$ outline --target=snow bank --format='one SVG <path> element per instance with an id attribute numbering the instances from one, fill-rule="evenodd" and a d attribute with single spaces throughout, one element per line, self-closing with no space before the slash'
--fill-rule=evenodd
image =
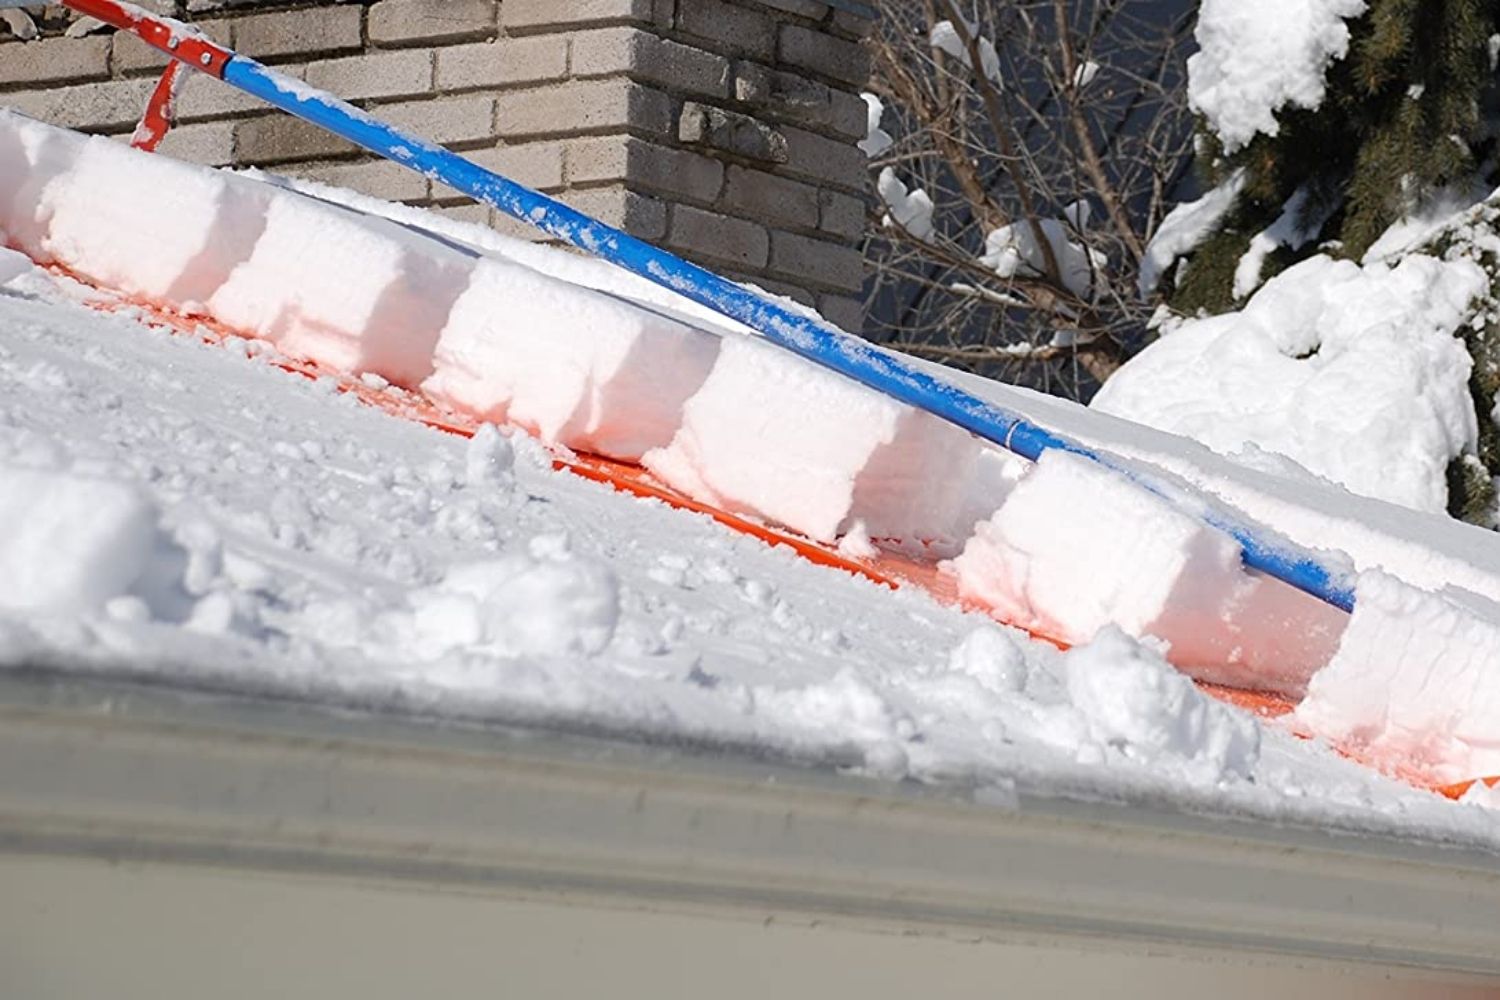
<path id="1" fill-rule="evenodd" d="M 1096 409 L 1198 440 L 1229 456 L 1253 446 L 1288 457 L 1306 469 L 1359 493 L 1426 511 L 1443 512 L 1447 502 L 1445 471 L 1452 459 L 1476 447 L 1477 424 L 1467 384 L 1472 362 L 1454 332 L 1466 317 L 1470 301 L 1488 288 L 1484 272 L 1474 264 L 1411 255 L 1394 268 L 1379 262 L 1363 266 L 1316 255 L 1273 278 L 1239 312 L 1183 323 L 1129 362 L 1108 381 L 1092 403 Z"/>
<path id="2" fill-rule="evenodd" d="M 469 286 L 454 306 L 435 349 L 435 371 L 422 388 L 435 399 L 490 421 L 511 421 L 547 441 L 629 460 L 670 442 L 680 423 L 683 403 L 703 384 L 718 352 L 720 338 L 606 293 L 572 286 L 515 263 L 487 259 L 479 261 Z"/>
<path id="3" fill-rule="evenodd" d="M 1083 643 L 1111 625 L 1137 637 L 1151 636 L 1168 644 L 1170 660 L 1200 679 L 1300 694 L 1309 677 L 1332 656 L 1346 616 L 1274 580 L 1243 569 L 1236 541 L 1127 481 L 1123 476 L 1067 452 L 1048 452 L 1015 487 L 991 519 L 980 525 L 960 556 L 949 563 L 963 597 L 991 609 L 1003 620 L 1072 643 Z"/>
<path id="4" fill-rule="evenodd" d="M 1345 20 L 1365 13 L 1365 0 L 1202 0 L 1195 35 L 1202 50 L 1188 59 L 1190 106 L 1206 118 L 1230 154 L 1250 142 L 1258 132 L 1274 136 L 1280 131 L 1274 113 L 1285 106 L 1314 110 L 1321 104 L 1326 90 L 1325 75 L 1328 65 L 1346 55 L 1350 36 Z"/>
<path id="5" fill-rule="evenodd" d="M 158 549 L 168 545 L 158 530 L 159 513 L 149 497 L 132 485 L 108 479 L 49 470 L 0 467 L 0 522 L 7 526 L 0 534 L 0 608 L 13 611 L 77 614 L 99 611 L 108 600 L 124 595 L 145 575 Z"/>
<path id="6" fill-rule="evenodd" d="M 980 447 L 968 433 L 754 338 L 732 337 L 725 340 L 707 380 L 684 406 L 682 426 L 668 446 L 648 452 L 642 463 L 669 484 L 699 501 L 783 524 L 816 539 L 831 542 L 860 519 L 872 537 L 920 542 L 962 540 L 970 527 L 958 520 L 967 510 L 968 484 Z"/>
<path id="7" fill-rule="evenodd" d="M 1364 748 L 1395 769 L 1420 772 L 1436 781 L 1455 782 L 1500 773 L 1500 605 L 1454 587 L 1435 593 L 1410 587 L 1384 573 L 1363 573 L 1357 585 L 1356 611 L 1334 659 L 1314 677 L 1296 717 L 1314 733 L 1344 745 Z"/>

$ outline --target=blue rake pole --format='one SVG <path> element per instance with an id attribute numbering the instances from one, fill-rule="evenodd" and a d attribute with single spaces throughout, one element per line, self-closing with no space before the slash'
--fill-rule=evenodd
<path id="1" fill-rule="evenodd" d="M 952 423 L 1032 461 L 1051 450 L 1069 452 L 1106 467 L 1179 507 L 1179 493 L 1117 459 L 1031 422 L 1020 413 L 995 405 L 910 365 L 837 328 L 787 308 L 707 270 L 602 223 L 554 199 L 479 166 L 435 144 L 408 135 L 349 104 L 308 87 L 253 60 L 198 38 L 190 58 L 160 40 L 163 21 L 143 10 L 111 0 L 74 0 L 66 4 L 138 34 L 164 51 L 280 109 L 498 209 L 553 236 L 667 288 L 758 331 L 765 339 L 886 395 Z M 1267 536 L 1262 527 L 1210 506 L 1194 513 L 1241 544 L 1243 563 L 1347 612 L 1353 610 L 1354 596 L 1348 572 L 1311 551 Z M 124 16 L 110 17 L 99 8 L 126 10 Z"/>

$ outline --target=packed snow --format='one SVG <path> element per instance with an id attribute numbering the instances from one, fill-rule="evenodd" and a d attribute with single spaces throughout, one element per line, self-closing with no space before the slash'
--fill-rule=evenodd
<path id="1" fill-rule="evenodd" d="M 1280 131 L 1275 113 L 1285 107 L 1316 109 L 1326 94 L 1327 67 L 1347 54 L 1350 36 L 1347 20 L 1365 13 L 1365 0 L 1212 0 L 1202 0 L 1195 32 L 1200 50 L 1188 59 L 1188 93 L 1190 106 L 1204 117 L 1230 154 L 1238 150 L 1259 134 L 1274 136 Z"/>
<path id="2" fill-rule="evenodd" d="M 0 463 L 8 485 L 0 504 L 20 530 L 0 553 L 7 575 L 40 582 L 0 592 L 0 663 L 100 670 L 370 705 L 758 747 L 923 780 L 1017 781 L 1062 794 L 1151 795 L 1271 816 L 1315 818 L 1484 840 L 1491 829 L 1479 807 L 1449 807 L 1206 698 L 1168 666 L 1220 641 L 1224 662 L 1196 664 L 1294 690 L 1319 678 L 1283 657 L 1256 676 L 1211 587 L 1240 614 L 1258 584 L 1236 566 L 1232 542 L 1123 483 L 1108 484 L 1116 519 L 1078 507 L 1080 470 L 1064 461 L 1032 468 L 923 415 L 837 379 L 608 266 L 341 192 L 205 171 L 235 203 L 267 206 L 252 233 L 220 233 L 242 256 L 193 301 L 155 300 L 220 320 L 213 302 L 239 279 L 261 289 L 239 338 L 216 348 L 79 308 L 94 292 L 3 255 L 0 297 Z M 1338 545 L 1360 569 L 1383 568 L 1420 587 L 1443 575 L 1480 593 L 1500 594 L 1500 556 L 1469 536 L 1450 538 L 1419 515 L 1361 501 L 1316 480 L 1237 466 L 1179 439 L 1012 388 L 953 378 L 1076 437 L 1150 464 L 1307 542 Z M 1098 574 L 1076 650 L 1064 653 L 986 618 L 821 568 L 692 516 L 561 475 L 527 429 L 560 448 L 588 446 L 639 420 L 650 439 L 621 443 L 678 490 L 865 552 L 894 542 L 963 550 L 1030 518 L 1045 535 L 1024 541 L 1028 580 L 954 567 L 967 586 L 993 588 L 992 608 L 1024 605 L 1041 621 L 1068 622 L 1074 591 Z M 0 228 L 32 257 L 94 279 L 88 258 L 49 230 L 82 150 L 109 140 L 79 140 L 12 114 L 0 114 L 0 191 L 31 191 L 0 205 Z M 454 408 L 507 424 L 464 441 L 360 407 L 326 381 L 293 380 L 259 358 L 280 351 L 374 378 L 364 365 L 379 363 L 410 388 L 445 383 Z M 381 298 L 408 304 L 417 275 L 437 282 L 447 309 L 398 343 L 382 334 Z M 271 281 L 260 247 L 280 203 L 284 220 L 302 219 L 304 275 Z M 550 366 L 521 343 L 538 322 L 558 331 L 582 316 L 572 336 L 555 336 L 556 366 L 577 368 L 542 387 L 506 383 L 505 365 L 539 374 Z M 168 161 L 120 149 L 113 190 L 149 201 Z M 345 223 L 361 227 L 348 252 L 371 267 L 341 301 L 313 281 L 319 261 L 340 276 Z M 1204 634 L 1164 636 L 1171 589 L 1198 588 Z M 1324 619 L 1268 601 L 1266 616 L 1285 632 L 1328 630 Z M 139 246 L 182 226 L 210 236 L 201 217 L 157 216 L 140 221 Z M 1064 538 L 1091 530 L 1096 563 L 1079 566 Z M 277 324 L 306 305 L 320 317 L 292 339 Z M 1124 528 L 1133 509 L 1164 531 L 1145 541 Z M 483 396 L 460 402 L 450 374 L 461 366 Z M 519 392 L 562 419 L 518 418 Z M 1146 557 L 1164 577 L 1124 587 Z M 84 509 L 101 512 L 90 531 L 73 530 Z"/>

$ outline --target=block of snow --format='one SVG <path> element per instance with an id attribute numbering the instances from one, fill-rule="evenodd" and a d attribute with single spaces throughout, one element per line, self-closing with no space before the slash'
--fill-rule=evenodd
<path id="1" fill-rule="evenodd" d="M 106 138 L 91 137 L 80 145 L 72 166 L 45 189 L 40 204 L 49 221 L 43 247 L 49 256 L 96 283 L 132 295 L 178 305 L 203 303 L 218 290 L 233 269 L 249 257 L 264 226 L 270 190 L 263 185 L 246 183 L 229 174 L 138 151 Z"/>
<path id="2" fill-rule="evenodd" d="M 1106 383 L 1092 403 L 1096 409 L 1195 439 L 1231 457 L 1252 445 L 1290 458 L 1306 469 L 1361 494 L 1436 513 L 1447 511 L 1446 470 L 1453 459 L 1475 448 L 1477 426 L 1468 382 L 1472 362 L 1455 332 L 1469 313 L 1469 302 L 1488 290 L 1488 280 L 1477 264 L 1412 255 L 1395 267 L 1311 257 L 1268 281 L 1239 312 L 1183 323 L 1130 361 Z"/>
<path id="3" fill-rule="evenodd" d="M 43 196 L 49 186 L 72 168 L 88 138 L 77 133 L 49 126 L 12 111 L 0 107 L 0 230 L 4 231 L 9 244 L 40 260 L 46 260 L 47 256 L 43 243 L 50 217 Z"/>
<path id="4" fill-rule="evenodd" d="M 56 471 L 21 468 L 0 468 L 0 522 L 7 526 L 0 534 L 0 609 L 75 614 L 99 610 L 107 600 L 125 594 L 145 573 L 157 548 L 165 543 L 158 529 L 158 511 L 146 496 L 128 483 Z"/>
<path id="5" fill-rule="evenodd" d="M 509 261 L 485 259 L 478 262 L 469 287 L 456 302 L 435 348 L 433 374 L 422 387 L 432 397 L 487 421 L 507 421 L 526 428 L 547 441 L 634 461 L 649 449 L 667 444 L 679 428 L 683 403 L 701 387 L 718 354 L 719 338 L 644 306 L 610 294 L 572 285 Z"/>
<path id="6" fill-rule="evenodd" d="M 270 339 L 291 356 L 309 359 L 343 372 L 375 373 L 396 384 L 413 388 L 432 372 L 432 353 L 452 306 L 467 285 L 474 265 L 474 255 L 389 221 L 289 191 L 266 188 L 271 197 L 263 231 L 248 259 L 238 266 L 209 301 L 209 311 L 222 323 Z"/>
<path id="7" fill-rule="evenodd" d="M 1352 621 L 1330 664 L 1311 679 L 1306 699 L 1299 705 L 1296 718 L 1315 734 L 1343 745 L 1358 747 L 1404 771 L 1418 770 L 1437 782 L 1455 782 L 1500 773 L 1500 605 L 1454 587 L 1435 593 L 1413 588 L 1377 570 L 1360 575 Z"/>
<path id="8" fill-rule="evenodd" d="M 873 538 L 939 542 L 965 537 L 971 524 L 957 524 L 966 507 L 968 480 L 979 450 L 976 440 L 961 430 L 758 339 L 727 337 L 707 381 L 684 407 L 682 427 L 668 446 L 646 453 L 643 464 L 667 483 L 701 501 L 780 523 L 821 541 L 833 541 L 858 518 Z"/>
<path id="9" fill-rule="evenodd" d="M 963 598 L 988 608 L 1004 621 L 1071 643 L 1086 642 L 1111 624 L 1136 637 L 1151 636 L 1169 643 L 1169 660 L 1198 678 L 1220 683 L 1299 694 L 1310 676 L 1331 657 L 1347 617 L 1343 613 L 1270 578 L 1243 569 L 1237 542 L 1110 470 L 1070 453 L 1046 452 L 950 564 Z"/>

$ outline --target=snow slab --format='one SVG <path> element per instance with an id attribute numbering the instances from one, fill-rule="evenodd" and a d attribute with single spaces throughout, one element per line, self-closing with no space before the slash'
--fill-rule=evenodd
<path id="1" fill-rule="evenodd" d="M 833 541 L 860 520 L 872 537 L 949 546 L 967 536 L 973 522 L 961 523 L 980 446 L 971 435 L 755 338 L 729 337 L 701 389 L 685 403 L 681 428 L 666 447 L 646 453 L 643 464 L 665 482 L 695 499 L 732 511 L 756 515 L 822 541 Z"/>
<path id="2" fill-rule="evenodd" d="M 1124 476 L 1068 452 L 1047 452 L 1010 493 L 995 515 L 981 526 L 951 565 L 963 597 L 997 610 L 1003 619 L 1070 643 L 1086 643 L 1108 627 L 1166 643 L 1170 660 L 1203 680 L 1301 695 L 1309 678 L 1332 658 L 1348 616 L 1269 577 L 1243 569 L 1236 540 L 1133 485 Z"/>
<path id="3" fill-rule="evenodd" d="M 1297 710 L 1298 719 L 1317 734 L 1366 749 L 1392 765 L 1435 781 L 1452 783 L 1500 773 L 1500 605 L 1453 587 L 1434 593 L 1407 586 L 1386 574 L 1372 571 L 1359 578 L 1356 609 L 1343 643 L 1327 668 L 1314 677 L 1306 699 Z"/>
<path id="4" fill-rule="evenodd" d="M 511 421 L 550 443 L 636 461 L 648 450 L 668 444 L 681 423 L 683 403 L 701 387 L 718 353 L 721 339 L 669 316 L 602 292 L 571 285 L 508 260 L 484 259 L 477 263 L 471 282 L 455 304 L 435 348 L 434 373 L 421 386 L 434 399 L 491 422 Z"/>
<path id="5" fill-rule="evenodd" d="M 1318 255 L 1274 277 L 1238 312 L 1181 323 L 1119 370 L 1094 398 L 1093 408 L 1200 441 L 1228 456 L 1254 448 L 1284 456 L 1308 471 L 1361 494 L 1435 513 L 1447 510 L 1446 470 L 1452 460 L 1476 448 L 1477 424 L 1467 384 L 1472 362 L 1455 332 L 1466 317 L 1471 301 L 1489 287 L 1484 272 L 1474 263 L 1413 255 L 1392 266 L 1379 262 L 1362 266 Z"/>

